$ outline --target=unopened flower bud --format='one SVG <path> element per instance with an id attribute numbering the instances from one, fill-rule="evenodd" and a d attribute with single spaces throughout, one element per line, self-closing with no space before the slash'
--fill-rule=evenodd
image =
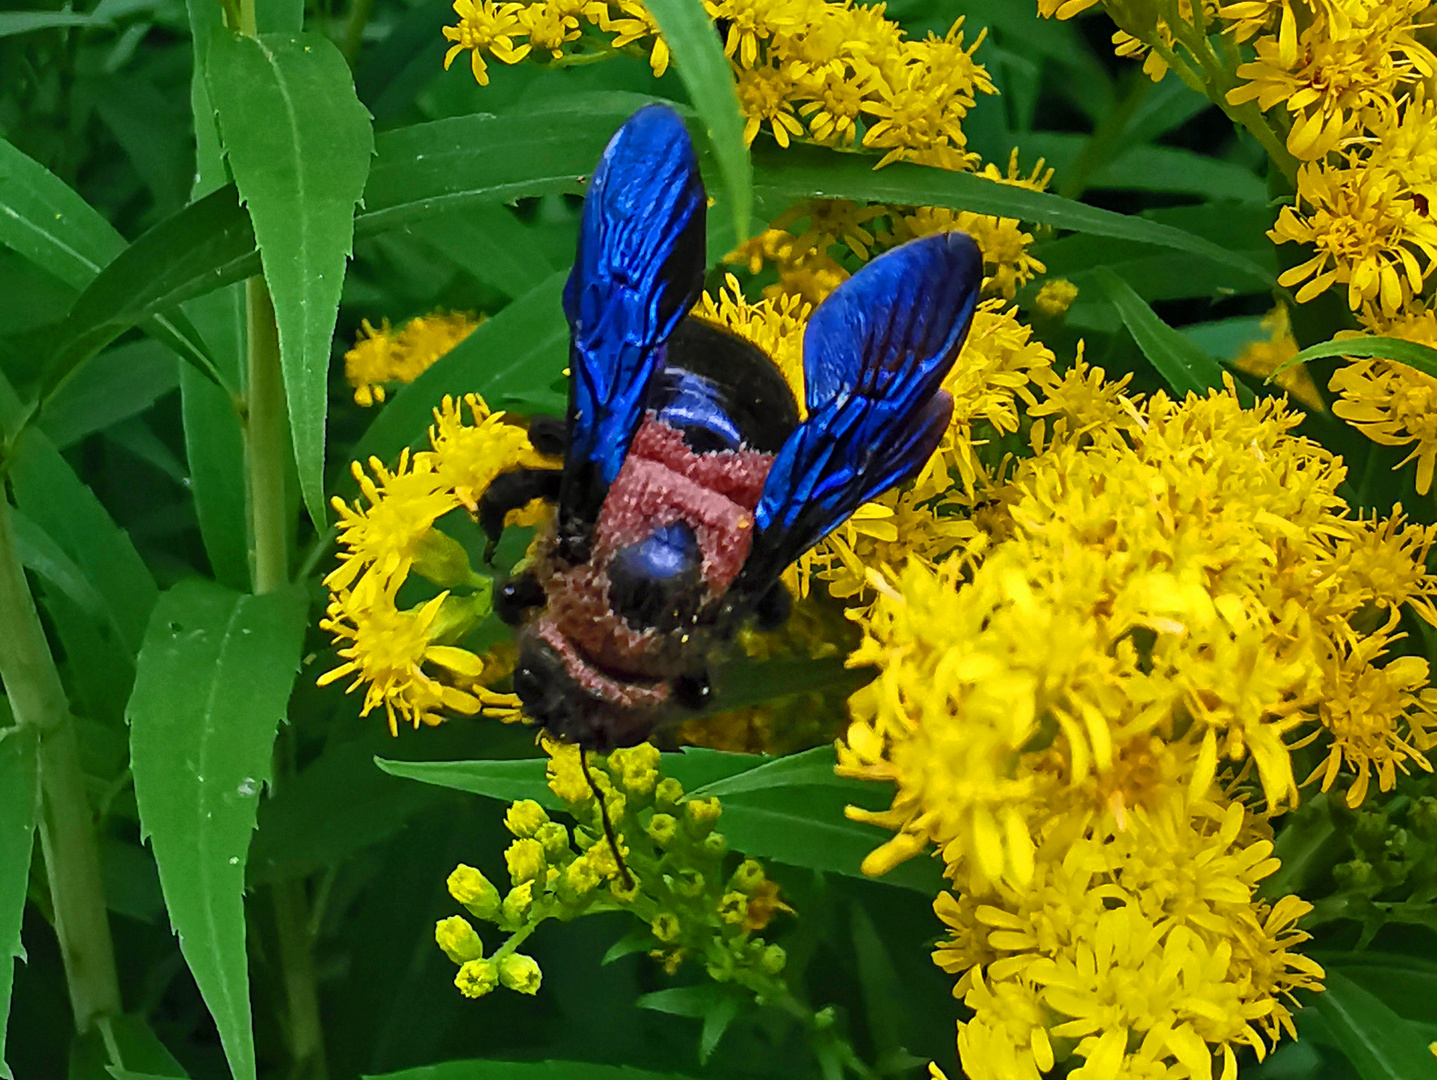
<path id="1" fill-rule="evenodd" d="M 707 799 L 689 799 L 684 804 L 690 833 L 700 839 L 712 830 L 722 811 L 721 805 L 717 797 Z"/>
<path id="2" fill-rule="evenodd" d="M 702 893 L 706 884 L 704 876 L 700 873 L 690 868 L 682 868 L 674 875 L 673 886 L 674 890 L 682 896 L 692 899 Z"/>
<path id="3" fill-rule="evenodd" d="M 579 856 L 564 871 L 561 888 L 563 892 L 574 898 L 584 897 L 598 887 L 602 880 L 600 875 L 586 856 Z"/>
<path id="4" fill-rule="evenodd" d="M 505 852 L 505 856 L 512 882 L 516 885 L 525 882 L 543 879 L 546 863 L 543 847 L 538 841 L 531 838 L 523 838 L 514 841 Z"/>
<path id="5" fill-rule="evenodd" d="M 500 908 L 500 896 L 495 886 L 478 870 L 460 863 L 447 879 L 447 886 L 451 896 L 478 918 L 492 920 Z"/>
<path id="6" fill-rule="evenodd" d="M 703 839 L 701 846 L 704 854 L 710 857 L 721 858 L 728 852 L 728 843 L 726 837 L 721 833 L 713 832 Z"/>
<path id="7" fill-rule="evenodd" d="M 506 988 L 521 993 L 531 995 L 537 993 L 543 979 L 538 963 L 531 957 L 515 953 L 504 957 L 499 963 L 499 979 Z"/>
<path id="8" fill-rule="evenodd" d="M 660 848 L 667 847 L 673 840 L 677 826 L 677 821 L 672 815 L 665 813 L 655 813 L 649 823 L 646 830 L 649 835 Z"/>
<path id="9" fill-rule="evenodd" d="M 435 942 L 451 961 L 460 964 L 482 958 L 483 954 L 482 942 L 471 924 L 461 916 L 453 916 L 435 923 Z"/>
<path id="10" fill-rule="evenodd" d="M 1040 288 L 1033 301 L 1034 310 L 1045 317 L 1056 318 L 1066 313 L 1079 293 L 1077 286 L 1067 279 L 1051 279 Z"/>
<path id="11" fill-rule="evenodd" d="M 653 935 L 659 941 L 666 944 L 676 939 L 680 932 L 681 928 L 679 920 L 675 914 L 665 912 L 656 916 L 650 924 Z"/>
<path id="12" fill-rule="evenodd" d="M 658 779 L 659 751 L 649 743 L 641 743 L 633 747 L 614 751 L 609 757 L 609 767 L 625 791 L 641 798 L 646 798 L 654 792 Z"/>
<path id="13" fill-rule="evenodd" d="M 732 925 L 740 925 L 746 920 L 748 911 L 748 897 L 738 892 L 728 892 L 721 898 L 718 909 L 719 916 L 725 922 Z"/>
<path id="14" fill-rule="evenodd" d="M 508 895 L 504 898 L 501 910 L 504 922 L 511 927 L 521 925 L 532 903 L 532 881 L 525 881 L 512 889 Z"/>
<path id="15" fill-rule="evenodd" d="M 476 959 L 465 962 L 460 968 L 454 980 L 455 985 L 464 996 L 471 998 L 479 998 L 493 990 L 499 981 L 499 975 L 495 964 L 488 960 Z"/>
<path id="16" fill-rule="evenodd" d="M 525 838 L 534 837 L 541 827 L 549 822 L 549 817 L 540 804 L 533 800 L 525 800 L 516 801 L 508 809 L 505 816 L 505 825 L 516 837 Z"/>
<path id="17" fill-rule="evenodd" d="M 655 799 L 656 805 L 663 809 L 672 809 L 682 800 L 684 793 L 682 786 L 675 778 L 664 778 L 657 783 L 655 790 Z"/>
<path id="18" fill-rule="evenodd" d="M 559 859 L 567 854 L 571 854 L 569 846 L 569 834 L 567 828 L 561 823 L 549 821 L 540 826 L 534 835 L 534 839 L 538 840 L 542 847 L 546 856 L 551 862 Z"/>
<path id="19" fill-rule="evenodd" d="M 758 861 L 751 859 L 746 859 L 734 872 L 730 880 L 730 887 L 748 895 L 752 895 L 765 883 L 766 875 L 763 867 Z"/>
<path id="20" fill-rule="evenodd" d="M 760 958 L 760 968 L 769 975 L 777 975 L 781 973 L 786 963 L 786 952 L 782 947 L 776 944 L 771 944 L 764 948 Z"/>

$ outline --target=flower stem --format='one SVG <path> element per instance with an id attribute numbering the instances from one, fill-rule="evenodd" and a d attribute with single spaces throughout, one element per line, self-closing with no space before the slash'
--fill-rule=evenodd
<path id="1" fill-rule="evenodd" d="M 289 450 L 287 419 L 277 327 L 271 298 L 263 278 L 255 277 L 246 282 L 248 356 L 248 372 L 245 423 L 247 477 L 253 542 L 252 581 L 254 593 L 261 594 L 285 587 L 289 580 L 285 485 L 285 460 Z M 320 1080 L 326 1075 L 323 1037 L 304 882 L 288 879 L 274 884 L 271 896 L 284 983 L 290 1048 L 296 1077 Z M 289 766 L 286 756 L 276 753 L 275 783 L 283 783 Z"/>
<path id="2" fill-rule="evenodd" d="M 39 833 L 53 906 L 55 931 L 60 945 L 76 1029 L 84 1032 L 98 1019 L 121 1013 L 121 1001 L 95 838 L 94 817 L 87 799 L 76 734 L 64 691 L 21 566 L 10 519 L 10 505 L 0 490 L 0 675 L 17 724 L 32 727 L 38 737 L 41 798 Z"/>
<path id="3" fill-rule="evenodd" d="M 246 282 L 248 345 L 248 374 L 245 429 L 249 495 L 253 535 L 252 581 L 256 595 L 279 589 L 288 582 L 288 547 L 286 538 L 285 457 L 289 450 L 286 426 L 286 411 L 275 312 L 264 279 L 255 276 Z"/>

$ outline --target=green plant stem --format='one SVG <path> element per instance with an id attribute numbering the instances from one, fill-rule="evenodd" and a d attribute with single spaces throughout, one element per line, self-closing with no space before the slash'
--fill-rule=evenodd
<path id="1" fill-rule="evenodd" d="M 289 451 L 287 419 L 277 327 L 272 301 L 263 278 L 255 277 L 246 282 L 248 356 L 248 370 L 245 424 L 247 477 L 253 542 L 252 579 L 254 593 L 261 594 L 285 587 L 289 581 L 285 486 L 285 458 Z M 320 1080 L 327 1074 L 306 897 L 302 880 L 276 882 L 271 891 L 285 993 L 290 1048 L 296 1077 Z M 275 783 L 282 783 L 288 769 L 285 757 L 276 754 Z"/>
<path id="2" fill-rule="evenodd" d="M 354 0 L 346 25 L 341 50 L 346 60 L 353 67 L 362 45 L 364 31 L 370 19 L 373 0 Z"/>
<path id="3" fill-rule="evenodd" d="M 39 830 L 54 916 L 76 1028 L 83 1033 L 98 1019 L 122 1012 L 120 994 L 95 838 L 94 817 L 86 795 L 75 728 L 62 685 L 19 560 L 10 519 L 10 505 L 0 489 L 0 674 L 16 723 L 34 728 L 39 740 L 41 803 Z"/>
<path id="4" fill-rule="evenodd" d="M 285 456 L 289 451 L 286 427 L 286 409 L 274 308 L 264 280 L 256 276 L 246 282 L 248 346 L 248 373 L 245 426 L 249 497 L 253 535 L 252 577 L 254 593 L 261 594 L 283 587 L 288 581 L 288 553 L 285 518 Z"/>

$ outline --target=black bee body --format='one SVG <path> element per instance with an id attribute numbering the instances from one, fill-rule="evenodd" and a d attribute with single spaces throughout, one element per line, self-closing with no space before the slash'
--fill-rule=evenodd
<path id="1" fill-rule="evenodd" d="M 536 423 L 530 438 L 564 454 L 562 471 L 519 471 L 496 479 L 481 503 L 480 522 L 495 541 L 507 511 L 539 496 L 558 503 L 558 516 L 526 568 L 497 591 L 495 609 L 518 629 L 519 659 L 513 684 L 530 717 L 558 737 L 601 751 L 641 742 L 661 723 L 707 703 L 709 660 L 748 618 L 770 626 L 786 617 L 788 597 L 779 580 L 785 567 L 866 501 L 917 473 L 946 430 L 952 402 L 939 387 L 967 332 L 981 279 L 981 258 L 971 240 L 958 232 L 925 238 L 883 255 L 842 286 L 815 311 L 805 335 L 805 420 L 774 362 L 755 346 L 687 314 L 702 288 L 705 197 L 688 136 L 676 113 L 652 105 L 638 112 L 609 144 L 586 199 L 578 256 L 563 299 L 572 330 L 570 400 L 562 439 Z"/>

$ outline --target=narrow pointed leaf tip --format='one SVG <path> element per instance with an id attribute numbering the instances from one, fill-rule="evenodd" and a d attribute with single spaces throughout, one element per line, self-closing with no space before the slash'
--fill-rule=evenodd
<path id="1" fill-rule="evenodd" d="M 347 63 L 335 45 L 320 33 L 267 34 L 254 38 L 218 33 L 212 38 L 207 71 L 209 94 L 217 112 L 224 152 L 253 224 L 266 282 L 274 304 L 292 440 L 303 499 L 318 528 L 324 529 L 323 484 L 328 369 L 338 306 L 354 232 L 354 214 L 367 180 L 374 143 L 369 113 L 358 99 Z"/>

